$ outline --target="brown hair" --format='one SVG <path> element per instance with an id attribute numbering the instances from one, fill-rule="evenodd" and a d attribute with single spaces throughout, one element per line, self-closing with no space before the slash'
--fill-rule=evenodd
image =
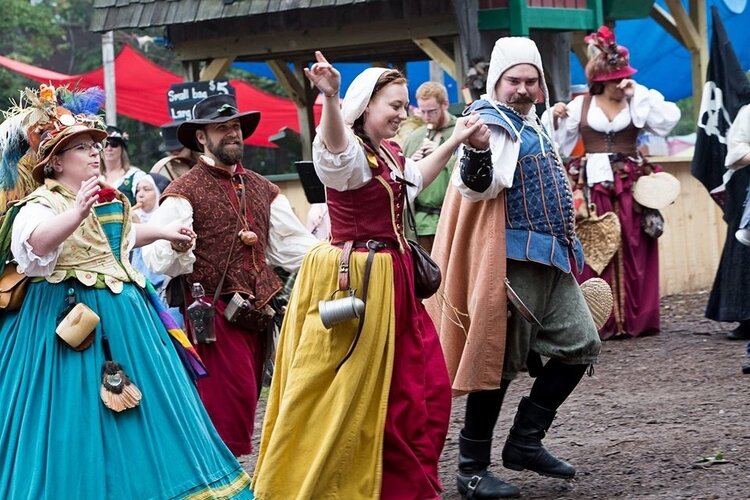
<path id="1" fill-rule="evenodd" d="M 377 81 L 373 89 L 369 102 L 371 102 L 378 94 L 382 89 L 391 84 L 406 84 L 407 81 L 404 75 L 398 70 L 393 69 L 383 73 Z M 364 113 L 359 117 L 357 118 L 352 126 L 354 133 L 363 140 L 364 143 L 370 147 L 373 151 L 377 151 L 372 142 L 364 130 Z"/>
<path id="2" fill-rule="evenodd" d="M 441 105 L 448 101 L 447 90 L 444 85 L 437 82 L 428 81 L 419 86 L 416 91 L 416 98 L 424 100 L 429 99 L 434 97 L 436 99 L 437 103 Z"/>

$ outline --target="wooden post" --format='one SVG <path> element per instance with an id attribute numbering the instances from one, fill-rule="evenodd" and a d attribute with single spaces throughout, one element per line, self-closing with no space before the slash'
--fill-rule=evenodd
<path id="1" fill-rule="evenodd" d="M 527 13 L 528 6 L 526 0 L 508 0 L 508 6 L 510 21 L 510 34 L 513 36 L 523 36 L 528 37 L 530 28 Z"/>
<path id="2" fill-rule="evenodd" d="M 312 160 L 311 148 L 315 125 L 314 121 L 313 106 L 318 93 L 308 82 L 303 71 L 304 63 L 295 64 L 295 72 L 292 72 L 284 60 L 268 60 L 267 63 L 276 77 L 279 83 L 297 107 L 303 160 Z"/>
<path id="3" fill-rule="evenodd" d="M 706 1 L 690 0 L 689 4 L 691 21 L 695 27 L 698 34 L 698 51 L 692 55 L 693 110 L 695 119 L 698 119 L 708 63 L 707 29 L 706 12 Z"/>
<path id="4" fill-rule="evenodd" d="M 305 106 L 298 108 L 298 112 L 302 149 L 302 156 L 303 160 L 312 160 L 312 143 L 315 133 L 315 124 L 313 108 L 316 99 L 318 95 L 318 90 L 308 83 L 303 70 L 306 64 L 298 62 L 295 66 L 295 72 L 302 86 L 305 100 Z"/>
<path id="5" fill-rule="evenodd" d="M 705 3 L 695 0 L 690 0 L 690 16 L 685 10 L 680 0 L 665 0 L 671 12 L 678 32 L 683 43 L 691 53 L 694 118 L 698 118 L 708 58 L 708 53 L 706 43 L 706 20 Z"/>
<path id="6" fill-rule="evenodd" d="M 102 36 L 102 54 L 104 78 L 105 102 L 105 118 L 106 124 L 116 126 L 117 122 L 116 109 L 116 86 L 113 39 L 113 31 L 107 31 Z"/>

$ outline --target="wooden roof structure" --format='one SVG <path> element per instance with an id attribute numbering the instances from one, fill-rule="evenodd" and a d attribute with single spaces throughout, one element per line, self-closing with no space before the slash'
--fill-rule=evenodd
<path id="1" fill-rule="evenodd" d="M 314 50 L 320 50 L 333 62 L 370 61 L 402 67 L 406 61 L 429 58 L 460 83 L 471 60 L 488 57 L 495 39 L 506 35 L 530 36 L 539 44 L 553 101 L 568 98 L 569 80 L 568 54 L 572 47 L 580 57 L 585 57 L 581 49 L 583 33 L 593 31 L 607 19 L 653 16 L 674 36 L 700 55 L 700 22 L 705 36 L 705 4 L 700 18 L 700 0 L 690 0 L 691 16 L 687 15 L 679 0 L 666 0 L 673 14 L 655 6 L 653 0 L 436 0 L 94 0 L 91 29 L 98 32 L 163 27 L 176 59 L 183 62 L 187 80 L 219 79 L 234 61 L 266 61 L 298 108 L 303 145 L 309 145 L 314 128 L 310 103 L 317 97 L 304 78 L 302 68 L 313 60 Z M 310 147 L 302 147 L 307 156 Z"/>

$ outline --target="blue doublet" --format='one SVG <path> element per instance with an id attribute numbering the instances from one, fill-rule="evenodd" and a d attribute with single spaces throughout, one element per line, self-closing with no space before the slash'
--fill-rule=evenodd
<path id="1" fill-rule="evenodd" d="M 567 177 L 550 141 L 540 122 L 533 123 L 524 119 L 511 109 L 499 103 L 496 107 L 486 100 L 479 100 L 472 103 L 463 114 L 477 112 L 486 124 L 499 126 L 508 133 L 513 140 L 520 142 L 520 151 L 512 186 L 506 190 L 506 242 L 508 259 L 536 262 L 556 267 L 566 273 L 571 273 L 570 258 L 574 259 L 579 273 L 583 267 L 583 250 L 574 230 L 575 217 L 571 190 Z"/>

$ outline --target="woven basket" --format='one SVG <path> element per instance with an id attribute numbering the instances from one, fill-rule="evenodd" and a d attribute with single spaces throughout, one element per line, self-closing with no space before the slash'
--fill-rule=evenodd
<path id="1" fill-rule="evenodd" d="M 597 274 L 601 274 L 619 248 L 621 241 L 621 226 L 617 215 L 613 212 L 607 212 L 600 216 L 596 215 L 595 206 L 591 205 L 591 214 L 589 218 L 579 221 L 576 226 L 576 233 L 583 247 L 585 261 Z"/>
<path id="2" fill-rule="evenodd" d="M 611 289 L 608 283 L 604 280 L 600 278 L 590 278 L 580 285 L 583 295 L 588 306 L 597 329 L 601 329 L 609 317 L 613 308 L 613 297 Z"/>

